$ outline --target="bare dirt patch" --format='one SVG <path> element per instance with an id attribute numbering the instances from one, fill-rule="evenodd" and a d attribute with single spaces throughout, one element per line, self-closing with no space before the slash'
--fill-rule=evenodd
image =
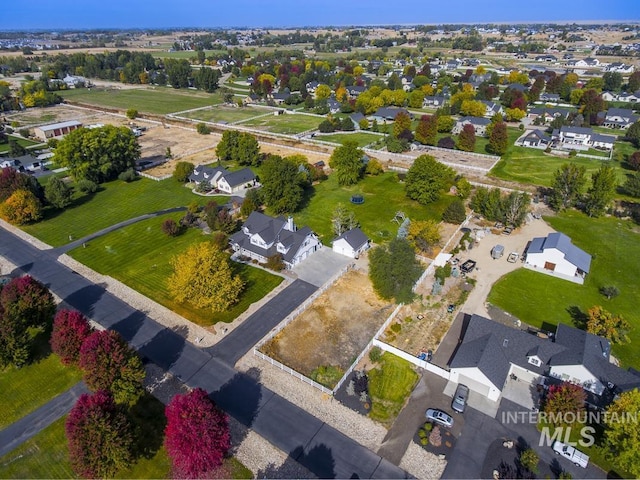
<path id="1" fill-rule="evenodd" d="M 377 297 L 367 276 L 361 272 L 353 270 L 347 273 L 325 292 L 304 312 L 269 342 L 260 349 L 273 358 L 308 376 L 318 367 L 331 365 L 346 369 L 372 338 L 376 331 L 392 311 L 393 305 Z"/>

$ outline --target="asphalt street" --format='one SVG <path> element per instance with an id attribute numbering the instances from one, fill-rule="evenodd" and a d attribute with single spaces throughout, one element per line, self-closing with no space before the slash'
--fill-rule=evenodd
<path id="1" fill-rule="evenodd" d="M 245 352 L 226 352 L 221 346 L 214 356 L 186 341 L 184 331 L 168 329 L 109 293 L 102 286 L 94 284 L 56 261 L 57 251 L 41 251 L 0 227 L 0 254 L 16 265 L 20 273 L 27 273 L 44 283 L 67 303 L 107 328 L 118 331 L 149 360 L 170 372 L 191 387 L 200 387 L 211 393 L 212 398 L 228 413 L 281 449 L 319 477 L 352 478 L 407 478 L 406 472 L 261 385 L 257 380 L 236 371 L 224 359 L 233 359 Z M 237 328 L 226 340 L 228 349 L 240 346 L 244 349 L 250 340 L 233 340 L 234 335 L 245 336 L 253 329 L 264 329 L 262 318 L 275 319 L 304 300 L 304 291 L 310 295 L 313 290 L 303 282 L 293 289 L 301 294 L 293 298 L 275 296 L 264 307 L 263 315 L 259 311 L 244 322 L 244 329 Z M 273 304 L 284 301 L 287 307 L 278 307 Z"/>

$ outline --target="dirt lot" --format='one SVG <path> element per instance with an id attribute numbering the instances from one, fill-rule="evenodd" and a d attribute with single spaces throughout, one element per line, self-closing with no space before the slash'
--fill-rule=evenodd
<path id="1" fill-rule="evenodd" d="M 365 274 L 356 270 L 352 270 L 346 274 L 316 300 L 312 305 L 281 332 L 270 342 L 263 346 L 262 351 L 279 361 L 308 376 L 319 366 L 332 365 L 346 369 L 372 338 L 376 331 L 392 311 L 393 305 L 378 298 Z"/>

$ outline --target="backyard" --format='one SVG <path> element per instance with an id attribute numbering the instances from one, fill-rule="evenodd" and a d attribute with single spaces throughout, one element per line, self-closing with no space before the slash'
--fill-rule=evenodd
<path id="1" fill-rule="evenodd" d="M 7 137 L 11 140 L 16 140 L 17 144 L 25 148 L 29 149 L 29 148 L 37 145 L 41 145 L 41 143 L 35 142 L 18 136 L 10 135 Z M 9 142 L 5 143 L 0 143 L 0 154 L 2 154 L 9 151 Z"/>
<path id="2" fill-rule="evenodd" d="M 161 230 L 161 224 L 165 218 L 174 218 L 177 222 L 183 213 L 176 213 L 142 221 L 117 230 L 89 242 L 85 248 L 81 247 L 71 251 L 70 255 L 77 260 L 102 274 L 112 276 L 135 290 L 199 325 L 210 326 L 219 322 L 230 322 L 243 312 L 253 303 L 259 300 L 281 283 L 282 277 L 271 274 L 261 269 L 238 263 L 232 263 L 236 273 L 242 277 L 246 285 L 239 302 L 227 311 L 214 314 L 209 311 L 195 308 L 188 304 L 181 304 L 174 301 L 168 290 L 167 280 L 173 271 L 170 261 L 174 256 L 183 252 L 192 244 L 207 240 L 200 230 L 192 228 L 175 238 L 166 236 Z"/>
<path id="3" fill-rule="evenodd" d="M 226 105 L 216 105 L 209 108 L 197 110 L 185 113 L 181 115 L 187 118 L 209 122 L 220 122 L 231 123 L 240 122 L 247 119 L 262 115 L 273 115 L 273 111 L 265 108 L 241 107 L 243 108 L 224 106 Z"/>
<path id="4" fill-rule="evenodd" d="M 637 352 L 637 345 L 640 340 L 640 319 L 637 306 L 637 293 L 640 289 L 640 244 L 636 227 L 631 222 L 613 218 L 589 218 L 575 210 L 553 217 L 546 218 L 553 228 L 568 235 L 574 244 L 592 255 L 591 268 L 583 286 L 525 269 L 519 269 L 503 277 L 494 285 L 488 298 L 489 302 L 507 311 L 528 324 L 552 330 L 557 323 L 575 324 L 575 319 L 595 305 L 600 305 L 606 310 L 623 316 L 631 325 L 630 343 L 614 345 L 613 352 L 623 365 L 640 368 Z M 619 295 L 609 300 L 599 292 L 600 287 L 615 285 L 620 291 Z"/>
<path id="5" fill-rule="evenodd" d="M 352 270 L 348 272 L 314 301 L 312 305 L 287 326 L 270 341 L 261 347 L 261 351 L 280 362 L 330 388 L 334 386 L 346 370 L 374 336 L 375 333 L 392 311 L 393 305 L 377 297 L 366 274 L 362 272 Z"/>
<path id="6" fill-rule="evenodd" d="M 343 133 L 335 132 L 337 133 L 322 135 L 316 135 L 315 138 L 317 140 L 336 143 L 337 144 L 342 144 L 346 140 L 355 141 L 360 148 L 365 147 L 372 143 L 384 138 L 384 136 L 366 132 L 347 133 Z"/>

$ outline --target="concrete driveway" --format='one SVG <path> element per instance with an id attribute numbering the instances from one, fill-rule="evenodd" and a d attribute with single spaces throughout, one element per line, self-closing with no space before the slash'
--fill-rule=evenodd
<path id="1" fill-rule="evenodd" d="M 335 253 L 330 247 L 324 247 L 311 255 L 293 268 L 292 272 L 296 274 L 298 279 L 303 280 L 317 287 L 320 287 L 335 275 L 343 268 L 350 263 L 354 263 L 354 259 Z"/>

